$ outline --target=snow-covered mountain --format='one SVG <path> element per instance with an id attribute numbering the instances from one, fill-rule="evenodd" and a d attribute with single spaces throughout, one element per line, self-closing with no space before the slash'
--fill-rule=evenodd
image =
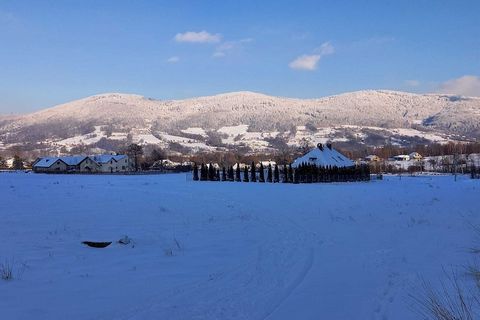
<path id="1" fill-rule="evenodd" d="M 101 94 L 60 105 L 34 113 L 0 119 L 0 149 L 20 144 L 51 152 L 61 150 L 67 153 L 72 147 L 91 146 L 106 150 L 113 149 L 120 144 L 130 142 L 168 146 L 181 152 L 222 148 L 245 147 L 253 150 L 262 149 L 278 149 L 283 146 L 297 144 L 304 138 L 314 143 L 329 140 L 336 142 L 375 145 L 390 143 L 405 144 L 414 142 L 443 141 L 450 139 L 474 139 L 480 137 L 480 98 L 434 94 L 421 95 L 402 92 L 369 90 L 348 93 L 317 99 L 296 99 L 270 96 L 251 92 L 236 92 L 182 100 L 156 100 L 136 95 L 115 93 Z"/>

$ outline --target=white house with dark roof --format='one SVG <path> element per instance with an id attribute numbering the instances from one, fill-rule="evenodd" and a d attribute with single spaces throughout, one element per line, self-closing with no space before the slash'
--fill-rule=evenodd
<path id="1" fill-rule="evenodd" d="M 323 144 L 319 143 L 316 148 L 313 149 L 301 157 L 295 159 L 292 165 L 293 168 L 296 168 L 302 164 L 317 165 L 315 166 L 322 167 L 333 166 L 340 167 L 352 167 L 356 164 L 351 160 L 333 148 L 331 144 Z"/>
<path id="2" fill-rule="evenodd" d="M 128 156 L 124 155 L 108 155 L 86 156 L 81 155 L 81 156 L 46 157 L 38 159 L 32 166 L 34 172 L 43 173 L 92 173 L 101 172 L 105 173 L 124 172 L 130 171 L 131 167 Z"/>
<path id="3" fill-rule="evenodd" d="M 131 171 L 131 166 L 128 155 L 98 155 L 91 158 L 99 164 L 99 171 L 105 173 L 122 172 Z"/>

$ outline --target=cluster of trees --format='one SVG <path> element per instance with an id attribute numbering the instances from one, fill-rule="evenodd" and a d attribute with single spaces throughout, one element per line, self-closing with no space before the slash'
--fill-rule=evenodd
<path id="1" fill-rule="evenodd" d="M 152 165 L 157 161 L 167 159 L 168 155 L 163 149 L 157 148 L 147 148 L 142 146 L 138 144 L 133 143 L 119 151 L 122 153 L 128 155 L 133 162 L 134 167 L 135 171 L 144 170 L 149 170 Z"/>
<path id="2" fill-rule="evenodd" d="M 7 160 L 2 157 L 0 157 L 0 169 L 4 169 L 21 170 L 25 169 L 24 160 L 17 155 L 16 154 L 13 158 L 12 166 L 10 167 L 7 166 Z"/>
<path id="3" fill-rule="evenodd" d="M 208 164 L 194 165 L 193 170 L 193 181 L 228 181 L 247 182 L 292 183 L 308 183 L 350 181 L 366 181 L 370 180 L 370 170 L 368 165 L 364 165 L 348 168 L 342 168 L 334 166 L 320 167 L 315 165 L 301 164 L 298 168 L 294 168 L 290 165 L 284 165 L 281 170 L 278 165 L 269 165 L 265 168 L 261 162 L 258 169 L 253 161 L 250 167 L 245 166 L 242 171 L 239 164 L 237 164 L 235 170 L 233 166 L 219 168 L 215 168 L 213 164 Z"/>

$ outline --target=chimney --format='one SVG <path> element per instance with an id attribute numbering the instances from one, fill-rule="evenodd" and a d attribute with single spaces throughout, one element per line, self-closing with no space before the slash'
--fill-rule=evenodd
<path id="1" fill-rule="evenodd" d="M 323 144 L 322 143 L 318 143 L 317 146 L 322 152 L 324 149 Z"/>
<path id="2" fill-rule="evenodd" d="M 327 148 L 331 150 L 332 148 L 332 144 L 331 143 L 327 143 Z"/>

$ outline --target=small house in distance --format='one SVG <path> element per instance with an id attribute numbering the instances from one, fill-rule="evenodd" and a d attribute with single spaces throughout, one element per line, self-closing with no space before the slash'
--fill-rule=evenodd
<path id="1" fill-rule="evenodd" d="M 71 172 L 97 172 L 99 165 L 87 156 L 65 156 L 63 157 L 46 157 L 38 159 L 33 165 L 32 167 L 35 172 L 52 172 L 56 173 Z"/>
<path id="2" fill-rule="evenodd" d="M 328 166 L 341 168 L 342 167 L 353 167 L 356 165 L 353 161 L 334 149 L 330 143 L 324 144 L 319 143 L 316 148 L 313 149 L 301 157 L 295 159 L 292 165 L 293 168 L 298 168 L 302 164 L 315 165 L 318 167 L 326 167 Z"/>
<path id="3" fill-rule="evenodd" d="M 365 156 L 365 161 L 372 162 L 377 162 L 381 160 L 380 157 L 379 157 L 376 155 L 370 155 L 366 157 Z"/>
<path id="4" fill-rule="evenodd" d="M 423 157 L 417 152 L 413 152 L 409 154 L 410 159 L 413 160 L 422 160 Z"/>
<path id="5" fill-rule="evenodd" d="M 88 156 L 80 155 L 78 156 L 48 157 L 39 158 L 35 161 L 32 167 L 33 171 L 37 173 L 104 173 L 125 172 L 130 171 L 131 168 L 128 156 L 124 155 L 106 155 Z"/>
<path id="6" fill-rule="evenodd" d="M 97 155 L 90 157 L 99 165 L 98 170 L 99 172 L 108 173 L 129 171 L 130 167 L 129 159 L 127 155 Z"/>
<path id="7" fill-rule="evenodd" d="M 396 161 L 409 161 L 411 156 L 407 155 L 401 154 L 403 155 L 397 155 L 393 157 L 393 160 Z"/>

